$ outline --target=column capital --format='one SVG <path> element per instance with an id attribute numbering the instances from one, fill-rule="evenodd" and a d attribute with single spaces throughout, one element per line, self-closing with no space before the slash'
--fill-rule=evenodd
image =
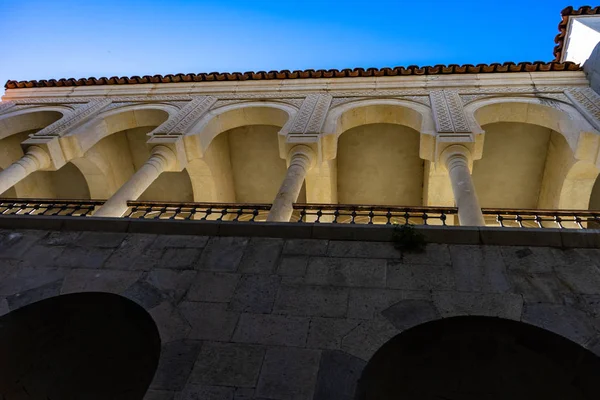
<path id="1" fill-rule="evenodd" d="M 165 153 L 167 149 L 171 155 L 172 161 L 165 167 L 167 172 L 180 172 L 187 166 L 188 160 L 184 142 L 182 136 L 175 137 L 153 136 L 147 141 L 147 145 L 150 149 L 152 154 L 156 152 Z"/>
<path id="2" fill-rule="evenodd" d="M 36 152 L 42 158 L 40 151 L 35 149 L 38 149 L 44 152 L 44 163 L 40 165 L 40 170 L 55 171 L 59 169 L 68 162 L 61 145 L 58 137 L 41 137 L 32 135 L 32 136 L 21 144 L 25 150 L 25 154 L 31 150 Z"/>
<path id="3" fill-rule="evenodd" d="M 152 160 L 160 159 L 162 165 L 162 169 L 167 172 L 177 171 L 177 156 L 175 152 L 170 148 L 166 146 L 162 145 L 158 145 L 151 148 L 151 156 L 149 162 Z"/>
<path id="4" fill-rule="evenodd" d="M 304 167 L 307 171 L 311 169 L 316 163 L 317 154 L 315 152 L 312 148 L 306 145 L 296 145 L 290 149 L 287 158 L 287 162 L 289 166 L 294 165 L 300 165 Z"/>
<path id="5" fill-rule="evenodd" d="M 25 154 L 30 156 L 37 164 L 37 170 L 41 170 L 48 169 L 52 164 L 50 155 L 42 148 L 38 146 L 30 146 L 26 149 Z"/>
<path id="6" fill-rule="evenodd" d="M 280 134 L 279 138 L 279 149 L 280 157 L 286 160 L 289 165 L 290 156 L 292 149 L 305 147 L 311 149 L 313 160 L 310 161 L 313 163 L 319 163 L 322 159 L 322 143 L 321 136 L 317 134 L 289 134 L 285 136 Z"/>
<path id="7" fill-rule="evenodd" d="M 472 171 L 473 158 L 471 150 L 467 147 L 461 144 L 454 144 L 449 146 L 448 146 L 440 153 L 439 160 L 446 169 L 450 170 L 456 165 L 460 163 L 466 166 Z"/>

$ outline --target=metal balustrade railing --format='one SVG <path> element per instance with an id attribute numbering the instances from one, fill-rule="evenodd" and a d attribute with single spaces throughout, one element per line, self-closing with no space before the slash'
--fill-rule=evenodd
<path id="1" fill-rule="evenodd" d="M 542 210 L 495 209 L 485 208 L 482 211 L 487 225 L 504 227 L 535 228 L 559 228 L 582 229 L 600 229 L 600 210 Z"/>
<path id="2" fill-rule="evenodd" d="M 104 203 L 104 201 L 90 200 L 67 200 L 45 199 L 0 199 L 0 215 L 32 215 L 55 216 L 88 216 L 92 215 L 95 209 Z"/>
<path id="3" fill-rule="evenodd" d="M 449 226 L 458 225 L 458 211 L 456 207 L 382 206 L 335 204 L 299 204 L 294 204 L 294 210 L 290 222 L 301 223 L 366 224 L 401 225 L 410 224 L 417 225 L 434 225 Z M 236 221 L 261 222 L 266 220 L 271 204 L 231 203 L 189 203 L 142 201 L 129 201 L 128 210 L 123 217 L 134 219 L 159 219 L 209 221 Z M 482 209 L 487 226 L 523 228 L 600 229 L 600 210 L 593 211 L 579 210 L 529 210 L 490 208 Z M 93 216 L 94 211 L 105 202 L 100 200 L 13 199 L 0 199 L 0 215 L 45 216 L 67 216 L 80 217 Z"/>
<path id="4" fill-rule="evenodd" d="M 388 225 L 395 224 L 404 225 L 408 224 L 419 225 L 454 225 L 454 218 L 457 214 L 457 208 L 451 207 L 421 207 L 417 206 L 411 207 L 391 206 L 348 205 L 336 204 L 294 204 L 295 213 L 290 221 L 295 222 L 332 223 L 355 224 L 383 224 Z"/>
<path id="5" fill-rule="evenodd" d="M 270 204 L 228 203 L 202 203 L 200 202 L 192 203 L 128 201 L 129 210 L 124 214 L 124 218 L 161 219 L 172 219 L 206 221 L 247 221 L 252 222 L 265 221 L 271 206 Z"/>

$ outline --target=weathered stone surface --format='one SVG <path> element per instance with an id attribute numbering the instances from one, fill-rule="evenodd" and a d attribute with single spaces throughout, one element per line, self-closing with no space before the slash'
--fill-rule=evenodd
<path id="1" fill-rule="evenodd" d="M 190 269 L 194 269 L 196 262 L 199 258 L 202 251 L 201 249 L 191 248 L 167 248 L 164 252 L 158 264 L 160 268 L 185 270 Z"/>
<path id="2" fill-rule="evenodd" d="M 407 264 L 416 264 L 439 265 L 451 265 L 451 258 L 448 246 L 447 244 L 428 243 L 423 253 L 413 252 L 404 252 L 402 256 L 403 262 Z"/>
<path id="3" fill-rule="evenodd" d="M 59 266 L 57 260 L 65 250 L 65 247 L 59 246 L 44 246 L 36 244 L 32 246 L 29 250 L 24 253 L 21 259 L 26 263 L 24 264 L 34 267 L 55 267 Z"/>
<path id="4" fill-rule="evenodd" d="M 92 247 L 111 248 L 115 248 L 119 246 L 123 241 L 127 235 L 126 233 L 110 232 L 83 232 L 77 241 L 76 244 L 81 247 Z"/>
<path id="5" fill-rule="evenodd" d="M 211 237 L 196 267 L 201 270 L 222 271 L 231 272 L 236 271 L 248 242 L 248 238 L 228 237 Z"/>
<path id="6" fill-rule="evenodd" d="M 229 302 L 232 298 L 241 275 L 235 273 L 207 272 L 199 271 L 197 274 L 191 287 L 187 294 L 187 299 L 191 301 L 222 302 Z"/>
<path id="7" fill-rule="evenodd" d="M 154 269 L 148 273 L 147 281 L 162 292 L 167 297 L 176 303 L 180 301 L 187 292 L 195 278 L 197 272 L 189 270 L 183 271 L 160 269 Z"/>
<path id="8" fill-rule="evenodd" d="M 311 319 L 307 343 L 307 347 L 319 349 L 340 349 L 342 338 L 362 322 L 361 320 L 336 318 L 325 318 L 313 317 Z"/>
<path id="9" fill-rule="evenodd" d="M 60 267 L 75 268 L 81 268 L 98 269 L 102 267 L 107 259 L 111 256 L 113 249 L 109 248 L 79 247 L 69 247 L 64 249 L 60 256 L 56 260 L 56 265 Z"/>
<path id="10" fill-rule="evenodd" d="M 561 251 L 564 261 L 554 266 L 554 271 L 558 279 L 562 284 L 562 289 L 581 294 L 600 294 L 600 268 L 594 263 L 572 251 L 568 251 L 554 250 L 554 255 Z"/>
<path id="11" fill-rule="evenodd" d="M 515 292 L 522 294 L 524 301 L 535 303 L 539 302 L 550 303 L 562 303 L 563 298 L 563 294 L 568 292 L 568 288 L 557 277 L 553 272 L 547 273 L 530 273 L 523 270 L 515 270 L 510 272 L 509 277 Z"/>
<path id="12" fill-rule="evenodd" d="M 433 299 L 434 303 L 442 317 L 447 317 L 467 315 L 488 316 L 504 318 L 514 320 L 520 320 L 523 304 L 522 296 L 517 294 L 499 293 L 482 293 L 452 292 L 448 291 L 446 292 L 433 292 Z"/>
<path id="13" fill-rule="evenodd" d="M 10 310 L 15 310 L 21 307 L 49 298 L 59 295 L 63 281 L 60 278 L 59 280 L 9 296 L 5 297 Z"/>
<path id="14" fill-rule="evenodd" d="M 234 393 L 234 400 L 257 400 L 257 398 L 255 398 L 255 389 L 253 388 L 236 388 L 235 392 Z"/>
<path id="15" fill-rule="evenodd" d="M 348 289 L 344 288 L 319 286 L 308 286 L 286 285 L 282 284 L 276 299 L 273 312 L 277 313 L 306 316 L 341 317 L 345 316 L 347 311 Z"/>
<path id="16" fill-rule="evenodd" d="M 403 300 L 382 311 L 382 315 L 394 326 L 401 331 L 439 318 L 439 314 L 434 305 L 433 302 L 425 300 Z"/>
<path id="17" fill-rule="evenodd" d="M 59 246 L 76 245 L 79 243 L 79 239 L 84 232 L 74 231 L 50 231 L 47 235 L 41 238 L 37 243 L 38 245 L 47 246 Z"/>
<path id="18" fill-rule="evenodd" d="M 153 247 L 158 248 L 165 248 L 169 247 L 176 248 L 204 248 L 208 241 L 209 237 L 205 236 L 187 235 L 159 235 L 153 243 Z"/>
<path id="19" fill-rule="evenodd" d="M 164 248 L 155 248 L 152 246 L 158 235 L 148 234 L 128 234 L 119 246 L 114 251 L 108 260 L 104 263 L 104 268 L 124 270 L 149 270 L 155 268 L 162 255 Z"/>
<path id="20" fill-rule="evenodd" d="M 552 272 L 553 266 L 556 265 L 557 261 L 550 248 L 534 247 L 527 247 L 507 246 L 505 247 L 501 247 L 501 251 L 505 264 L 509 270 L 521 270 L 530 273 L 545 273 Z"/>
<path id="21" fill-rule="evenodd" d="M 325 255 L 327 251 L 328 244 L 328 240 L 306 239 L 288 239 L 285 243 L 283 250 L 283 255 L 305 255 L 318 256 Z"/>
<path id="22" fill-rule="evenodd" d="M 19 258 L 36 242 L 48 233 L 45 231 L 31 231 L 26 230 L 18 232 L 4 231 L 0 232 L 0 257 L 5 258 Z"/>
<path id="23" fill-rule="evenodd" d="M 202 348 L 189 379 L 190 383 L 198 384 L 231 386 L 238 387 L 254 387 L 255 388 L 265 353 L 263 347 L 245 344 L 228 343 L 207 342 L 203 344 Z"/>
<path id="24" fill-rule="evenodd" d="M 17 268 L 9 267 L 10 273 L 4 276 L 0 281 L 0 296 L 6 296 L 22 292 L 61 280 L 66 276 L 68 270 L 55 268 L 39 268 L 29 267 Z"/>
<path id="25" fill-rule="evenodd" d="M 368 361 L 377 350 L 390 339 L 401 332 L 388 321 L 381 316 L 371 320 L 362 322 L 342 339 L 342 345 L 340 349 L 363 360 Z"/>
<path id="26" fill-rule="evenodd" d="M 361 376 L 363 370 L 366 365 L 366 361 L 340 351 L 333 351 L 329 350 L 322 352 L 319 368 L 315 393 L 313 400 L 328 400 L 332 399 L 341 400 L 354 400 L 357 383 Z"/>
<path id="27" fill-rule="evenodd" d="M 148 312 L 153 318 L 158 328 L 160 335 L 162 344 L 165 344 L 169 342 L 186 338 L 191 330 L 191 327 L 178 308 L 174 307 L 169 301 L 165 301 Z"/>
<path id="28" fill-rule="evenodd" d="M 148 310 L 157 306 L 163 301 L 163 294 L 158 289 L 148 282 L 143 280 L 143 278 L 136 282 L 124 291 L 122 295 L 134 301 L 143 307 Z"/>
<path id="29" fill-rule="evenodd" d="M 278 315 L 250 314 L 242 314 L 232 339 L 235 342 L 274 345 L 304 347 L 308 333 L 309 319 L 307 318 Z"/>
<path id="30" fill-rule="evenodd" d="M 309 400 L 313 398 L 314 389 L 316 381 L 320 358 L 320 351 L 294 348 L 269 348 L 266 353 L 263 367 L 261 371 L 259 380 L 256 392 L 258 397 L 283 400 L 287 399 L 304 400 Z"/>
<path id="31" fill-rule="evenodd" d="M 402 256 L 401 252 L 395 248 L 393 243 L 389 242 L 372 242 L 350 241 L 330 241 L 327 252 L 327 255 L 331 257 L 342 257 L 365 258 L 379 258 L 392 259 L 396 258 L 400 259 Z"/>
<path id="32" fill-rule="evenodd" d="M 144 400 L 175 400 L 175 392 L 171 391 L 157 390 L 149 389 L 144 396 Z"/>
<path id="33" fill-rule="evenodd" d="M 548 330 L 563 336 L 579 344 L 584 345 L 593 337 L 597 335 L 593 324 L 588 316 L 582 311 L 568 306 L 556 304 L 526 304 L 523 310 L 522 321 Z"/>
<path id="34" fill-rule="evenodd" d="M 167 343 L 162 346 L 159 362 L 154 378 L 150 388 L 157 389 L 178 391 L 183 389 L 188 379 L 201 348 L 201 342 L 192 340 L 180 340 Z"/>
<path id="35" fill-rule="evenodd" d="M 461 291 L 509 292 L 511 288 L 499 247 L 495 246 L 480 246 L 469 245 L 465 246 L 449 246 L 455 274 L 456 289 Z"/>
<path id="36" fill-rule="evenodd" d="M 239 268 L 240 272 L 262 274 L 260 273 L 271 274 L 275 272 L 277 266 L 277 262 L 283 248 L 284 240 L 276 238 L 252 238 L 249 242 L 242 257 Z"/>
<path id="37" fill-rule="evenodd" d="M 278 271 L 278 275 L 298 277 L 304 276 L 306 272 L 309 256 L 283 256 L 280 261 Z"/>
<path id="38" fill-rule="evenodd" d="M 402 300 L 412 299 L 413 300 L 429 300 L 431 296 L 429 291 L 414 291 L 387 289 L 354 288 L 350 290 L 348 310 L 348 318 L 366 319 L 370 319 L 388 307 Z"/>
<path id="39" fill-rule="evenodd" d="M 316 257 L 310 259 L 307 270 L 305 280 L 307 284 L 316 285 L 324 285 L 354 287 L 385 287 L 386 283 L 386 275 L 387 261 L 378 259 L 329 258 L 322 257 Z"/>
<path id="40" fill-rule="evenodd" d="M 185 389 L 177 400 L 234 400 L 234 388 L 221 386 L 212 386 L 188 384 Z"/>
<path id="41" fill-rule="evenodd" d="M 140 278 L 142 272 L 134 271 L 113 271 L 86 269 L 73 269 L 65 277 L 61 292 L 62 294 L 78 292 L 95 291 L 114 293 L 120 294 Z"/>
<path id="42" fill-rule="evenodd" d="M 238 284 L 230 304 L 230 309 L 239 312 L 264 313 L 269 313 L 273 310 L 273 305 L 279 287 L 280 277 L 276 275 L 243 275 Z"/>
<path id="43" fill-rule="evenodd" d="M 387 272 L 387 285 L 389 288 L 421 291 L 422 290 L 450 290 L 454 288 L 454 274 L 453 269 L 449 266 L 436 264 L 426 265 L 389 262 Z"/>
<path id="44" fill-rule="evenodd" d="M 227 310 L 227 304 L 221 303 L 182 302 L 179 307 L 183 315 L 190 324 L 192 329 L 188 337 L 192 339 L 207 340 L 230 341 L 237 322 L 239 314 Z"/>

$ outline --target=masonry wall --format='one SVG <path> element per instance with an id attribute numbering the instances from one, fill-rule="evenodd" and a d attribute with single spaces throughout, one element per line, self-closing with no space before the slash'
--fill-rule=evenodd
<path id="1" fill-rule="evenodd" d="M 400 253 L 390 241 L 345 240 L 152 234 L 146 233 L 33 230 L 0 230 L 0 313 L 6 313 L 42 299 L 74 292 L 98 291 L 121 294 L 143 306 L 156 322 L 161 336 L 162 350 L 158 368 L 146 400 L 353 399 L 356 382 L 368 360 L 379 347 L 404 330 L 432 320 L 459 315 L 484 315 L 526 322 L 559 334 L 597 353 L 600 349 L 600 248 L 586 248 L 541 246 L 544 236 L 535 236 L 539 246 L 429 243 L 424 253 Z M 454 239 L 469 230 L 454 228 Z M 256 234 L 261 228 L 254 224 Z"/>

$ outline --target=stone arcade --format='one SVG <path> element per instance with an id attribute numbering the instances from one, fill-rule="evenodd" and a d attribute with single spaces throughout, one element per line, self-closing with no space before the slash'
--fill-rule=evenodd
<path id="1" fill-rule="evenodd" d="M 284 71 L 8 82 L 0 109 L 0 394 L 6 399 L 284 400 L 467 399 L 596 399 L 600 391 L 600 230 L 600 155 L 600 47 L 580 32 L 599 31 L 600 7 L 563 10 L 553 62 L 318 71 Z M 397 250 L 391 222 L 412 222 L 428 243 L 424 253 Z"/>

